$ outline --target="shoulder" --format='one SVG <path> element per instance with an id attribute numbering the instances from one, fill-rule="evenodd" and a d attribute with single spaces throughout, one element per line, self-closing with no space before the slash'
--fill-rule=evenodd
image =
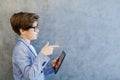
<path id="1" fill-rule="evenodd" d="M 27 55 L 27 54 L 29 50 L 27 45 L 20 41 L 18 41 L 14 47 L 13 52 L 13 56 L 16 56 Z"/>
<path id="2" fill-rule="evenodd" d="M 22 50 L 20 49 L 25 50 L 27 49 L 27 45 L 20 41 L 18 41 L 14 47 L 14 50 Z"/>

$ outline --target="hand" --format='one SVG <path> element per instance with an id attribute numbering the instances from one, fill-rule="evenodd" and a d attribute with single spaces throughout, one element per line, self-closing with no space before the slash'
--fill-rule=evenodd
<path id="1" fill-rule="evenodd" d="M 41 53 L 45 55 L 51 55 L 53 53 L 53 49 L 59 47 L 58 45 L 49 45 L 49 42 L 47 42 L 45 46 L 41 49 Z"/>
<path id="2" fill-rule="evenodd" d="M 59 66 L 61 61 L 60 60 L 60 56 L 58 56 L 58 57 L 52 60 L 52 66 L 56 68 L 58 68 L 58 66 Z"/>

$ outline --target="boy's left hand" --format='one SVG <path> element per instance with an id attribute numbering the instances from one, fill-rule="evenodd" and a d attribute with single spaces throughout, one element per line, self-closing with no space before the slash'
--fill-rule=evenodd
<path id="1" fill-rule="evenodd" d="M 58 57 L 52 60 L 52 66 L 56 68 L 59 66 L 61 61 L 60 60 L 60 56 L 58 56 Z"/>

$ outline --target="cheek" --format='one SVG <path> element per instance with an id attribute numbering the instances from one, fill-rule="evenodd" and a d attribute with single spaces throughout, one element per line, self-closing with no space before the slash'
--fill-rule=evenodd
<path id="1" fill-rule="evenodd" d="M 37 37 L 37 34 L 36 33 L 33 33 L 29 34 L 29 37 L 33 38 L 33 39 Z"/>
<path id="2" fill-rule="evenodd" d="M 28 33 L 27 35 L 29 38 L 35 35 L 32 33 Z"/>
<path id="3" fill-rule="evenodd" d="M 27 36 L 28 36 L 30 40 L 36 39 L 37 38 L 37 34 L 33 31 L 29 30 L 31 31 L 29 31 Z"/>

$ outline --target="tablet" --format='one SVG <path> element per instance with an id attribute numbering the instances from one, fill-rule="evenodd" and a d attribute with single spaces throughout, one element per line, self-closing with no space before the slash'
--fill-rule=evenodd
<path id="1" fill-rule="evenodd" d="M 66 54 L 63 50 L 60 56 L 60 64 L 56 69 L 54 66 L 54 70 L 55 74 L 57 73 L 64 59 L 66 55 Z"/>

